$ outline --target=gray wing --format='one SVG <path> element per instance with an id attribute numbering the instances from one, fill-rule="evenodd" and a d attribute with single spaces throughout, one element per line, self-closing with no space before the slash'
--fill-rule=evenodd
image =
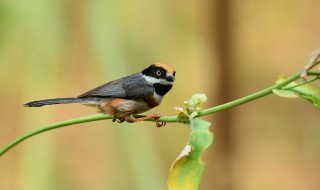
<path id="1" fill-rule="evenodd" d="M 145 80 L 141 73 L 137 73 L 120 79 L 109 82 L 91 90 L 77 97 L 80 97 L 78 98 L 93 97 L 119 98 L 134 99 L 144 98 L 152 95 L 154 91 L 154 87 Z"/>

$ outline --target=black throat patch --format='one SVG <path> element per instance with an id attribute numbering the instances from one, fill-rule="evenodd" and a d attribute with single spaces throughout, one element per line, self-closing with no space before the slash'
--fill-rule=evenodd
<path id="1" fill-rule="evenodd" d="M 157 83 L 156 83 L 152 86 L 154 86 L 155 90 L 156 93 L 161 96 L 165 95 L 172 87 L 172 85 L 165 85 Z"/>

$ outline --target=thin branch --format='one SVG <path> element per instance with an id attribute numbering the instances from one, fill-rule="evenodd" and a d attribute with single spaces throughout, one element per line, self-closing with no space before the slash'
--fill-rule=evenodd
<path id="1" fill-rule="evenodd" d="M 304 82 L 299 83 L 292 86 L 287 87 L 285 88 L 281 88 L 284 90 L 288 90 L 296 88 L 300 86 L 307 85 L 305 84 L 311 83 L 319 79 L 320 78 L 320 74 L 316 75 L 314 78 L 307 80 Z"/>
<path id="2" fill-rule="evenodd" d="M 0 157 L 15 146 L 22 142 L 23 141 L 35 135 L 51 130 L 58 128 L 76 124 L 84 123 L 94 121 L 109 119 L 113 119 L 112 118 L 111 116 L 104 115 L 98 114 L 100 115 L 85 116 L 87 117 L 78 118 L 64 121 L 48 125 L 44 127 L 37 129 L 22 136 L 14 140 L 10 143 L 5 146 L 4 148 L 0 149 Z"/>
<path id="3" fill-rule="evenodd" d="M 23 141 L 33 136 L 47 131 L 66 126 L 83 123 L 101 120 L 111 119 L 114 117 L 102 114 L 98 114 L 74 119 L 64 121 L 56 123 L 37 129 L 22 136 L 17 138 L 0 150 L 0 157 L 8 151 Z M 272 89 L 279 89 L 296 80 L 300 78 L 301 72 L 299 72 L 280 83 L 272 86 L 263 90 L 250 95 L 230 102 L 217 106 L 201 111 L 200 111 L 196 117 L 200 117 L 214 113 L 220 111 L 234 107 L 251 101 L 262 97 L 272 93 Z M 161 122 L 187 122 L 186 118 L 175 116 L 164 116 L 158 119 Z M 154 121 L 154 119 L 150 119 L 149 121 Z M 140 115 L 136 117 L 144 117 Z"/>
<path id="4" fill-rule="evenodd" d="M 199 117 L 207 115 L 233 107 L 238 106 L 256 99 L 260 98 L 269 94 L 271 94 L 273 89 L 279 89 L 296 80 L 300 78 L 300 74 L 302 74 L 300 72 L 288 78 L 282 82 L 260 91 L 242 98 L 236 100 L 217 106 L 201 111 L 199 113 L 197 117 Z"/>

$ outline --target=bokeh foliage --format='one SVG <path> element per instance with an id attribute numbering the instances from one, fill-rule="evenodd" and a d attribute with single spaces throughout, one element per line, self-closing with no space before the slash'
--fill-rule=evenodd
<path id="1" fill-rule="evenodd" d="M 44 98 L 75 96 L 107 81 L 139 71 L 154 62 L 165 62 L 177 69 L 177 80 L 173 89 L 165 98 L 162 105 L 149 113 L 175 114 L 172 108 L 195 93 L 205 93 L 209 97 L 208 108 L 222 103 L 221 97 L 231 100 L 241 97 L 271 85 L 278 74 L 289 75 L 299 70 L 312 50 L 319 47 L 319 1 L 227 1 L 229 20 L 216 14 L 220 1 L 128 1 L 22 0 L 18 1 L 2 0 L 0 4 L 0 84 L 1 116 L 0 143 L 1 147 L 16 137 L 41 126 L 59 121 L 93 114 L 94 110 L 79 105 L 57 106 L 35 109 L 23 108 L 22 104 L 29 101 Z M 120 125 L 102 121 L 62 129 L 35 137 L 0 159 L 0 189 L 149 189 L 165 189 L 168 168 L 189 137 L 189 129 L 181 125 L 168 125 L 164 128 L 155 129 L 152 123 Z M 320 129 L 318 125 L 318 111 L 303 101 L 292 101 L 270 96 L 261 100 L 206 118 L 214 125 L 215 144 L 205 155 L 206 167 L 200 189 L 277 189 L 282 190 L 315 189 L 319 188 L 320 167 L 319 163 Z M 221 39 L 227 39 L 230 62 L 227 72 L 220 72 L 228 63 L 217 59 L 225 50 L 217 43 Z M 228 34 L 219 31 L 222 27 L 221 23 L 226 23 Z M 228 128 L 230 132 L 225 138 L 223 131 Z M 224 114 L 228 115 L 227 120 L 219 120 Z"/>

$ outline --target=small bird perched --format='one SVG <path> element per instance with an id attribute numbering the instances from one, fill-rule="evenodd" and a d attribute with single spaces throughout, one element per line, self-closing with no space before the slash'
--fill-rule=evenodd
<path id="1" fill-rule="evenodd" d="M 97 107 L 100 112 L 113 116 L 113 122 L 117 121 L 121 123 L 125 121 L 130 122 L 136 122 L 154 118 L 155 119 L 157 128 L 165 124 L 163 123 L 159 123 L 160 114 L 154 114 L 146 117 L 136 118 L 135 115 L 145 112 L 157 106 L 161 103 L 163 96 L 172 88 L 175 77 L 175 70 L 169 65 L 161 63 L 156 63 L 143 70 L 142 72 L 134 74 L 115 80 L 109 82 L 78 96 L 79 97 L 48 99 L 35 101 L 24 104 L 27 107 L 38 107 L 46 105 L 58 104 L 79 103 L 86 105 Z"/>

